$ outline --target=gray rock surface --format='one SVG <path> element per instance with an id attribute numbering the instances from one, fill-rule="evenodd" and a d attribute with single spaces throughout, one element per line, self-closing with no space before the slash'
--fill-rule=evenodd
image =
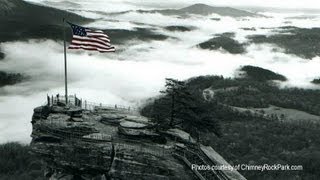
<path id="1" fill-rule="evenodd" d="M 166 132 L 159 132 L 147 118 L 139 116 L 137 113 L 123 110 L 97 107 L 92 110 L 85 110 L 71 105 L 64 107 L 55 105 L 51 106 L 43 106 L 35 108 L 32 120 L 33 127 L 31 147 L 33 152 L 41 158 L 44 166 L 46 178 L 54 180 L 70 180 L 74 179 L 95 180 L 104 180 L 109 179 L 120 180 L 144 180 L 181 179 L 188 180 L 200 178 L 201 179 L 222 179 L 215 176 L 215 172 L 205 173 L 192 170 L 190 164 L 195 163 L 212 165 L 212 161 L 206 157 L 194 140 L 181 130 L 173 129 Z"/>
<path id="2" fill-rule="evenodd" d="M 152 129 L 143 129 L 143 127 L 148 127 L 148 120 L 144 118 L 131 113 L 108 109 L 98 108 L 93 111 L 82 110 L 76 107 L 72 107 L 68 108 L 56 106 L 42 106 L 34 109 L 33 122 L 32 142 L 31 145 L 34 152 L 42 158 L 46 169 L 46 177 L 58 180 L 78 178 L 87 179 L 145 179 L 194 179 L 195 177 L 192 171 L 177 159 L 172 156 L 174 143 L 161 144 L 151 140 L 155 137 L 163 137 Z M 108 121 L 114 122 L 115 120 L 124 122 L 125 127 L 120 127 L 120 123 L 104 123 Z M 142 125 L 137 129 L 130 129 L 130 125 L 138 125 Z M 126 133 L 120 133 L 121 128 L 123 128 Z M 72 117 L 77 113 L 77 117 Z"/>

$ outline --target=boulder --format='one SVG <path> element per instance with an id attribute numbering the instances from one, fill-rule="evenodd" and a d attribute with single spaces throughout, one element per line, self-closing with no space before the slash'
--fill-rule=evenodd
<path id="1" fill-rule="evenodd" d="M 190 134 L 182 130 L 178 129 L 170 129 L 165 132 L 164 133 L 169 135 L 175 139 L 175 140 L 186 143 L 196 143 L 196 142 L 190 135 Z"/>
<path id="2" fill-rule="evenodd" d="M 147 126 L 148 125 L 140 123 L 129 121 L 122 121 L 120 124 L 120 126 L 124 128 L 137 129 L 145 129 Z"/>
<path id="3" fill-rule="evenodd" d="M 114 125 L 119 125 L 122 119 L 123 119 L 127 116 L 119 114 L 118 114 L 102 114 L 101 117 L 100 122 L 109 124 Z"/>
<path id="4" fill-rule="evenodd" d="M 132 121 L 142 123 L 149 123 L 150 122 L 148 118 L 141 116 L 136 116 L 128 115 L 125 119 L 129 121 Z"/>

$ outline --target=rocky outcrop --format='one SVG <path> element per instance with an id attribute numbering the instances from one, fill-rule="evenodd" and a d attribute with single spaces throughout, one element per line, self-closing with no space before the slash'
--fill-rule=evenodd
<path id="1" fill-rule="evenodd" d="M 46 170 L 45 174 L 48 178 L 57 179 L 71 179 L 75 178 L 90 179 L 158 179 L 193 179 L 194 176 L 192 172 L 171 155 L 173 144 L 170 145 L 153 142 L 149 139 L 162 136 L 150 129 L 143 129 L 149 126 L 145 118 L 115 110 L 98 108 L 94 111 L 88 111 L 74 106 L 69 107 L 55 106 L 42 106 L 34 109 L 34 114 L 32 120 L 33 128 L 31 145 L 34 153 L 40 156 L 43 160 Z M 125 133 L 120 133 L 121 129 L 125 129 Z M 136 133 L 131 132 L 136 130 L 142 132 Z M 136 121 L 140 120 L 140 123 L 132 121 Z M 181 177 L 181 171 L 184 176 Z M 114 122 L 119 121 L 119 123 Z"/>
<path id="2" fill-rule="evenodd" d="M 121 179 L 140 180 L 144 179 L 148 180 L 177 179 L 203 179 L 204 175 L 191 169 L 190 165 L 186 164 L 182 159 L 191 158 L 187 162 L 196 163 L 208 163 L 206 162 L 193 162 L 192 156 L 185 156 L 189 148 L 194 149 L 201 150 L 194 140 L 188 141 L 189 134 L 180 130 L 174 129 L 167 132 L 158 131 L 148 119 L 137 114 L 137 113 L 119 109 L 96 107 L 92 110 L 87 110 L 71 105 L 66 106 L 61 102 L 56 102 L 52 105 L 46 105 L 34 109 L 34 114 L 32 118 L 33 131 L 31 135 L 33 139 L 31 143 L 32 151 L 42 159 L 45 171 L 45 176 L 54 180 L 77 179 Z M 196 152 L 198 159 L 204 159 L 203 154 Z M 179 151 L 177 148 L 179 144 Z"/>

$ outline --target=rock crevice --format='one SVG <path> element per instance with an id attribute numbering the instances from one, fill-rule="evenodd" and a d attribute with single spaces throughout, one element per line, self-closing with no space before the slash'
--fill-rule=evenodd
<path id="1" fill-rule="evenodd" d="M 45 172 L 46 177 L 57 180 L 76 179 L 128 179 L 132 180 L 151 179 L 197 179 L 196 174 L 177 157 L 177 145 L 186 147 L 186 149 L 196 147 L 196 141 L 188 141 L 188 134 L 179 130 L 171 130 L 167 132 L 158 133 L 152 122 L 136 113 L 132 113 L 118 109 L 96 107 L 91 110 L 86 110 L 76 106 L 70 105 L 67 107 L 62 103 L 55 104 L 42 106 L 34 109 L 34 114 L 32 119 L 33 131 L 31 135 L 33 139 L 31 145 L 33 153 L 37 154 L 44 162 Z M 200 156 L 204 156 L 199 152 Z"/>

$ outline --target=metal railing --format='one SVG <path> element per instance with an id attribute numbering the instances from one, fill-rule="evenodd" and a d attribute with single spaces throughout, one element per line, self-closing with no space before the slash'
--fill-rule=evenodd
<path id="1" fill-rule="evenodd" d="M 51 106 L 57 105 L 61 103 L 62 104 L 67 104 L 76 106 L 86 110 L 93 111 L 100 108 L 103 109 L 119 110 L 122 111 L 134 113 L 138 113 L 138 108 L 133 107 L 129 106 L 125 106 L 116 104 L 112 105 L 113 104 L 107 104 L 92 102 L 79 98 L 75 95 L 72 95 L 68 96 L 68 103 L 66 103 L 65 96 L 62 96 L 58 94 L 59 95 L 53 96 L 51 96 L 51 97 L 47 95 L 47 101 L 46 105 Z"/>

